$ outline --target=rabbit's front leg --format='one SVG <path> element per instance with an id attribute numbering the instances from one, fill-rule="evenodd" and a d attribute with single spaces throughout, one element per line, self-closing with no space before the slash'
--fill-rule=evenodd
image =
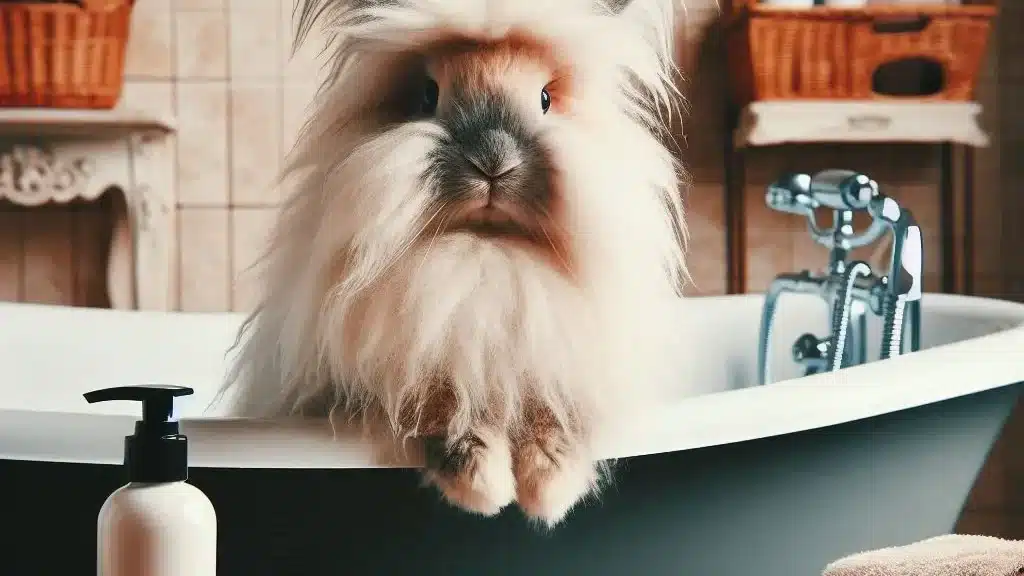
<path id="1" fill-rule="evenodd" d="M 512 473 L 512 460 L 510 444 L 506 431 L 483 421 L 471 427 L 469 431 L 458 437 L 452 437 L 449 432 L 452 402 L 448 391 L 436 388 L 423 408 L 417 432 L 423 439 L 426 463 L 425 478 L 438 487 L 449 502 L 466 510 L 488 516 L 495 515 L 515 499 L 515 479 Z"/>
<path id="2" fill-rule="evenodd" d="M 513 452 L 513 473 L 515 477 L 518 504 L 527 516 L 541 522 L 550 528 L 558 524 L 576 504 L 597 490 L 599 477 L 597 464 L 591 459 L 582 433 L 563 429 L 547 409 L 534 405 L 527 407 L 524 420 L 524 430 L 517 440 Z"/>

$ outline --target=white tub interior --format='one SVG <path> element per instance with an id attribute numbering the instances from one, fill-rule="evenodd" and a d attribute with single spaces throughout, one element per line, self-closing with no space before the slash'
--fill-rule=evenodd
<path id="1" fill-rule="evenodd" d="M 773 354 L 774 385 L 756 386 L 757 342 L 762 296 L 690 298 L 678 310 L 679 330 L 694 336 L 688 349 L 679 351 L 679 374 L 666 391 L 673 400 L 652 408 L 642 419 L 609 428 L 599 441 L 601 455 L 612 457 L 694 448 L 826 426 L 1024 381 L 1024 305 L 986 299 L 926 294 L 923 307 L 923 351 L 898 358 L 802 379 L 790 356 L 790 345 L 804 331 L 824 335 L 828 323 L 823 302 L 807 296 L 785 296 L 780 302 Z M 217 409 L 207 410 L 221 385 L 241 315 L 128 312 L 0 303 L 0 458 L 104 462 L 120 461 L 121 440 L 140 410 L 134 403 L 86 404 L 81 395 L 91 389 L 134 384 L 178 384 L 193 387 L 197 393 L 178 405 L 191 440 L 194 465 L 298 467 L 377 466 L 363 446 L 333 438 L 323 422 L 255 423 L 224 420 L 228 415 Z M 880 332 L 876 319 L 870 329 L 870 354 L 876 357 Z"/>

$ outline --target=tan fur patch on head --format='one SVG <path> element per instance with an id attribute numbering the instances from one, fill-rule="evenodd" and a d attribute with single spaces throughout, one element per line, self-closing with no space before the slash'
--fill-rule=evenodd
<path id="1" fill-rule="evenodd" d="M 539 79 L 541 84 L 537 89 L 546 88 L 551 96 L 553 111 L 566 112 L 570 101 L 572 70 L 571 65 L 560 58 L 554 47 L 524 34 L 512 34 L 498 40 L 463 37 L 450 37 L 439 40 L 427 48 L 430 71 L 441 86 L 459 85 L 471 93 L 480 94 L 497 91 L 505 87 L 522 82 L 530 83 Z"/>

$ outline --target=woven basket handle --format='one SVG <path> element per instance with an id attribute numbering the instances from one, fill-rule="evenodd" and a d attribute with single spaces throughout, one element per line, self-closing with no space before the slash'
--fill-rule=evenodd
<path id="1" fill-rule="evenodd" d="M 84 10 L 92 12 L 107 12 L 121 7 L 127 5 L 132 5 L 135 0 L 77 0 Z"/>

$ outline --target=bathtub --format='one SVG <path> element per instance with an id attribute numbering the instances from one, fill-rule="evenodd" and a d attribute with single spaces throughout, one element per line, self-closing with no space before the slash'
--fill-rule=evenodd
<path id="1" fill-rule="evenodd" d="M 598 441 L 601 456 L 616 460 L 615 482 L 598 500 L 576 510 L 564 525 L 547 534 L 530 526 L 512 506 L 496 518 L 477 518 L 446 506 L 398 456 L 389 460 L 319 421 L 255 422 L 236 419 L 212 402 L 223 375 L 240 316 L 107 311 L 18 304 L 0 304 L 0 508 L 12 536 L 5 537 L 4 574 L 87 574 L 94 569 L 95 517 L 105 497 L 122 483 L 122 442 L 138 413 L 133 403 L 87 405 L 80 395 L 90 389 L 141 382 L 191 385 L 197 392 L 178 406 L 190 443 L 191 478 L 214 502 L 220 519 L 219 575 L 564 575 L 807 576 L 818 574 L 829 560 L 865 549 L 909 542 L 952 531 L 968 492 L 1024 383 L 1024 306 L 986 299 L 929 294 L 924 297 L 922 351 L 895 359 L 802 379 L 788 356 L 789 346 L 802 331 L 823 332 L 827 322 L 823 304 L 807 296 L 787 296 L 780 303 L 773 361 L 776 384 L 754 386 L 760 295 L 696 298 L 679 305 L 679 330 L 699 335 L 695 350 L 682 351 L 676 390 L 665 389 L 671 399 L 633 422 L 604 430 Z M 683 395 L 681 382 L 697 383 L 697 395 Z"/>

